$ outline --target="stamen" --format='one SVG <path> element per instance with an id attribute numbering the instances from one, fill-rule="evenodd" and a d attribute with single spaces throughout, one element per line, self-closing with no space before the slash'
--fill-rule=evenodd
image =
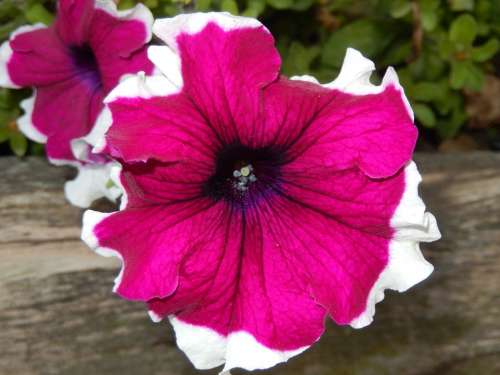
<path id="1" fill-rule="evenodd" d="M 235 180 L 232 185 L 238 190 L 242 192 L 248 190 L 250 183 L 257 181 L 257 177 L 253 174 L 253 165 L 249 164 L 242 167 L 238 170 L 233 170 L 233 176 Z"/>

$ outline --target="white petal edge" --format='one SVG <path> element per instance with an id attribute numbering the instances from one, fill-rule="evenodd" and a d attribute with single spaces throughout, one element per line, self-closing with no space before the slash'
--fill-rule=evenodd
<path id="1" fill-rule="evenodd" d="M 179 55 L 173 51 L 170 47 L 166 46 L 149 46 L 147 52 L 149 59 L 162 74 L 175 86 L 181 89 L 183 85 L 183 81 L 181 69 L 181 63 Z"/>
<path id="2" fill-rule="evenodd" d="M 176 39 L 178 35 L 183 33 L 190 34 L 195 34 L 201 31 L 208 23 L 213 22 L 220 26 L 223 30 L 227 31 L 240 28 L 257 28 L 261 27 L 267 30 L 259 21 L 253 18 L 232 15 L 227 12 L 208 12 L 206 13 L 201 13 L 181 14 L 171 18 L 157 19 L 153 25 L 153 33 L 162 40 L 175 51 L 178 52 Z"/>
<path id="3" fill-rule="evenodd" d="M 167 96 L 179 92 L 179 88 L 174 85 L 164 76 L 159 75 L 153 76 L 146 76 L 144 72 L 141 72 L 137 74 L 129 77 L 118 84 L 108 95 L 104 100 L 105 103 L 109 103 L 120 98 L 136 98 L 134 97 L 149 98 L 159 96 Z"/>
<path id="4" fill-rule="evenodd" d="M 67 200 L 73 205 L 83 208 L 87 208 L 98 198 L 105 197 L 114 202 L 121 194 L 121 187 L 116 185 L 110 187 L 108 185 L 111 179 L 111 171 L 115 163 L 107 163 L 105 164 L 82 164 L 77 166 L 78 170 L 77 177 L 70 181 L 66 182 L 64 189 Z"/>
<path id="5" fill-rule="evenodd" d="M 152 37 L 152 27 L 154 20 L 154 18 L 151 12 L 146 6 L 141 3 L 139 3 L 132 8 L 124 10 L 118 10 L 116 5 L 114 1 L 110 0 L 95 0 L 95 8 L 100 9 L 106 12 L 112 16 L 119 19 L 126 20 L 134 20 L 144 23 L 147 33 L 144 43 L 146 43 L 150 41 Z"/>
<path id="6" fill-rule="evenodd" d="M 71 142 L 71 149 L 73 154 L 76 159 L 83 161 L 89 160 L 88 152 L 97 146 L 98 149 L 103 149 L 104 136 L 112 123 L 112 115 L 108 107 L 106 105 L 100 113 L 96 120 L 93 128 L 86 136 L 74 139 Z"/>
<path id="7" fill-rule="evenodd" d="M 123 259 L 120 253 L 113 249 L 100 246 L 97 238 L 94 233 L 94 227 L 107 217 L 114 213 L 105 213 L 92 210 L 86 210 L 83 215 L 83 222 L 81 236 L 82 241 L 85 242 L 87 246 L 101 256 L 110 257 L 117 257 L 121 262 L 121 269 L 117 277 L 115 278 L 114 283 L 113 292 L 116 292 L 122 280 L 124 269 L 124 264 Z"/>
<path id="8" fill-rule="evenodd" d="M 310 75 L 302 75 L 300 76 L 294 76 L 290 77 L 290 80 L 296 80 L 308 82 L 316 84 L 319 84 L 319 81 L 314 77 Z"/>
<path id="9" fill-rule="evenodd" d="M 20 107 L 23 109 L 24 113 L 21 117 L 18 118 L 17 123 L 20 131 L 28 138 L 36 142 L 41 143 L 46 143 L 48 137 L 42 133 L 33 125 L 32 121 L 32 117 L 34 106 L 36 99 L 36 90 L 34 89 L 31 97 L 25 99 L 20 102 Z"/>
<path id="10" fill-rule="evenodd" d="M 421 181 L 421 177 L 413 160 L 405 168 L 405 190 L 401 200 L 391 220 L 391 225 L 395 231 L 394 237 L 389 244 L 389 259 L 388 264 L 373 286 L 369 294 L 365 311 L 349 324 L 354 328 L 362 328 L 372 323 L 375 312 L 375 304 L 383 300 L 385 288 L 402 292 L 424 280 L 433 272 L 433 266 L 425 260 L 419 246 L 419 242 L 430 242 L 438 240 L 441 236 L 434 216 L 430 213 L 425 211 L 425 206 L 418 194 L 418 187 Z"/>
<path id="11" fill-rule="evenodd" d="M 0 45 L 0 87 L 11 88 L 19 88 L 22 86 L 19 86 L 12 81 L 8 72 L 7 65 L 11 58 L 13 53 L 12 49 L 10 45 L 10 41 L 14 39 L 18 35 L 29 32 L 39 29 L 47 27 L 47 26 L 41 23 L 39 23 L 32 25 L 25 25 L 21 26 L 15 30 L 10 34 L 10 38 Z"/>
<path id="12" fill-rule="evenodd" d="M 299 348 L 295 350 L 285 351 L 273 350 L 257 342 L 256 338 L 244 331 L 233 332 L 226 338 L 208 327 L 197 326 L 184 322 L 171 315 L 169 319 L 175 331 L 178 346 L 187 356 L 197 369 L 210 369 L 225 364 L 221 373 L 227 373 L 234 368 L 241 368 L 249 371 L 269 368 L 286 361 L 292 357 L 297 355 L 306 350 L 309 346 Z M 159 317 L 153 313 L 152 318 L 157 322 Z"/>
<path id="13" fill-rule="evenodd" d="M 108 95 L 104 100 L 105 107 L 98 118 L 92 131 L 83 139 L 84 143 L 87 142 L 94 145 L 93 152 L 101 152 L 106 148 L 105 134 L 112 123 L 112 115 L 107 105 L 112 102 L 121 98 L 146 98 L 166 96 L 180 92 L 180 88 L 176 86 L 167 78 L 161 75 L 151 76 L 146 76 L 145 72 L 140 72 L 125 79 L 116 86 Z M 82 146 L 79 142 L 83 141 L 81 139 L 72 145 L 73 151 L 78 153 Z"/>
<path id="14" fill-rule="evenodd" d="M 118 162 L 114 162 L 111 167 L 110 174 L 110 178 L 112 182 L 116 185 L 119 190 L 121 194 L 121 197 L 119 209 L 120 211 L 125 209 L 127 206 L 128 202 L 128 198 L 127 193 L 121 181 L 121 177 L 122 167 Z"/>
<path id="15" fill-rule="evenodd" d="M 0 87 L 11 88 L 19 88 L 19 86 L 13 83 L 10 77 L 8 70 L 7 65 L 11 58 L 13 52 L 10 46 L 10 41 L 8 40 L 1 44 L 0 49 Z"/>
<path id="16" fill-rule="evenodd" d="M 336 79 L 329 83 L 321 84 L 324 87 L 337 90 L 354 95 L 361 95 L 378 94 L 385 90 L 388 86 L 392 86 L 399 91 L 407 112 L 411 119 L 414 120 L 414 114 L 409 102 L 400 83 L 396 72 L 393 67 L 388 67 L 380 85 L 375 85 L 370 82 L 371 73 L 375 70 L 375 65 L 372 61 L 365 57 L 358 50 L 351 48 L 347 48 L 346 52 L 340 72 Z M 318 83 L 317 79 L 308 75 L 303 76 L 295 76 L 290 78 L 293 80 L 301 80 L 314 83 Z"/>

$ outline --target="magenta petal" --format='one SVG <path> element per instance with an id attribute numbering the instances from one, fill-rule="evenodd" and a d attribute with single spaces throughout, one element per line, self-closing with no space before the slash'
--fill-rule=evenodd
<path id="1" fill-rule="evenodd" d="M 127 199 L 127 208 L 140 208 L 154 205 L 171 204 L 178 202 L 193 200 L 203 196 L 203 192 L 202 187 L 204 182 L 209 176 L 208 169 L 200 167 L 200 164 L 195 161 L 185 160 L 186 161 L 166 164 L 155 161 L 150 161 L 147 163 L 140 163 L 128 164 L 124 166 L 119 177 L 120 183 L 123 187 L 126 193 Z"/>
<path id="2" fill-rule="evenodd" d="M 17 86 L 43 86 L 53 84 L 62 81 L 71 77 L 73 73 L 69 56 L 66 51 L 66 48 L 57 35 L 53 28 L 41 28 L 26 32 L 22 32 L 13 37 L 10 43 L 13 53 L 11 58 L 8 62 L 8 71 L 11 79 Z"/>
<path id="3" fill-rule="evenodd" d="M 47 143 L 46 148 L 47 156 L 52 160 L 75 160 L 70 145 L 71 140 L 83 136 L 89 132 L 99 112 L 102 108 L 102 93 L 98 90 L 94 91 L 84 83 L 74 80 L 66 80 L 53 85 L 41 87 L 37 90 L 36 100 L 32 116 L 32 120 L 35 127 L 39 132 L 47 136 Z"/>
<path id="4" fill-rule="evenodd" d="M 326 89 L 316 84 L 300 81 L 288 81 L 283 78 L 278 82 L 269 86 L 265 93 L 265 99 L 267 121 L 257 133 L 259 137 L 265 138 L 290 149 L 289 156 L 291 160 L 302 159 L 304 163 L 320 160 L 325 166 L 330 166 L 336 169 L 346 169 L 356 165 L 369 176 L 377 178 L 392 176 L 410 160 L 416 142 L 417 130 L 406 108 L 402 94 L 398 88 L 392 85 L 385 86 L 379 94 L 354 95 L 335 90 Z"/>
<path id="5" fill-rule="evenodd" d="M 94 14 L 91 26 L 91 33 L 89 36 L 89 43 L 93 48 L 96 58 L 99 62 L 101 79 L 106 91 L 109 91 L 118 84 L 120 78 L 125 74 L 130 74 L 142 71 L 150 75 L 153 70 L 153 65 L 147 57 L 144 45 L 149 41 L 151 24 L 146 24 L 137 19 L 117 18 L 103 10 L 97 9 Z M 145 18 L 151 17 L 149 11 L 143 11 Z M 138 7 L 138 12 L 142 11 L 142 7 Z"/>
<path id="6" fill-rule="evenodd" d="M 220 206 L 207 201 L 192 200 L 187 202 L 173 205 L 167 209 L 161 206 L 131 209 L 113 214 L 102 221 L 95 227 L 93 233 L 98 239 L 100 247 L 116 249 L 123 259 L 123 276 L 115 291 L 125 298 L 146 301 L 156 297 L 165 297 L 176 291 L 180 266 L 193 256 L 198 249 L 203 249 L 202 254 L 218 254 L 223 243 L 224 237 L 220 224 L 223 219 L 224 213 Z"/>
<path id="7" fill-rule="evenodd" d="M 405 188 L 404 172 L 401 171 L 390 179 L 382 181 L 373 181 L 360 171 L 350 170 L 336 172 L 313 163 L 302 165 L 295 164 L 285 167 L 284 176 L 287 182 L 281 193 L 283 199 L 276 209 L 280 211 L 279 222 L 274 226 L 286 232 L 281 232 L 281 236 L 288 238 L 288 248 L 295 249 L 290 251 L 297 259 L 309 281 L 313 297 L 327 309 L 332 318 L 339 324 L 348 324 L 365 310 L 368 294 L 382 271 L 386 267 L 389 257 L 389 245 L 395 231 L 388 225 L 400 201 Z M 293 231 L 286 230 L 294 227 Z"/>
<path id="8" fill-rule="evenodd" d="M 65 44 L 70 45 L 81 45 L 88 40 L 90 33 L 89 27 L 93 17 L 94 7 L 95 0 L 59 0 L 58 5 L 58 15 L 55 24 L 58 34 Z"/>
<path id="9" fill-rule="evenodd" d="M 167 97 L 145 99 L 141 98 L 121 98 L 108 104 L 113 116 L 113 125 L 106 134 L 106 140 L 109 151 L 113 156 L 132 161 L 144 161 L 150 158 L 166 161 L 190 161 L 199 162 L 203 168 L 209 169 L 214 164 L 211 160 L 220 142 L 214 129 L 207 126 L 203 117 L 192 105 L 192 103 L 185 94 L 174 94 Z"/>
<path id="10" fill-rule="evenodd" d="M 218 224 L 224 231 L 219 233 L 225 238 L 217 253 L 206 249 L 196 249 L 196 253 L 184 260 L 179 271 L 179 287 L 169 299 L 150 301 L 150 308 L 156 315 L 163 316 L 175 313 L 177 318 L 184 322 L 199 326 L 208 327 L 226 337 L 241 331 L 248 332 L 261 344 L 278 351 L 293 350 L 309 346 L 317 340 L 323 331 L 325 310 L 310 297 L 308 285 L 303 278 L 298 277 L 297 267 L 298 263 L 290 257 L 288 243 L 281 238 L 282 233 L 278 228 L 274 228 L 268 220 L 273 218 L 274 214 L 269 212 L 270 217 L 254 215 L 242 216 L 240 212 L 228 212 L 226 221 Z"/>
<path id="11" fill-rule="evenodd" d="M 192 35 L 185 33 L 178 36 L 176 40 L 181 59 L 184 84 L 183 90 L 191 99 L 198 110 L 203 114 L 216 130 L 221 138 L 228 141 L 239 137 L 240 129 L 247 129 L 246 133 L 250 132 L 259 115 L 259 90 L 263 87 L 277 78 L 281 61 L 278 53 L 274 45 L 274 40 L 270 33 L 262 26 L 257 28 L 245 27 L 226 31 L 212 21 L 201 31 Z"/>

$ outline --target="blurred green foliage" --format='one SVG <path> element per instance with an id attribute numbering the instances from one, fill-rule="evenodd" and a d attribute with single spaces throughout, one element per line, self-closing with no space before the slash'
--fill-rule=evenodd
<path id="1" fill-rule="evenodd" d="M 354 47 L 376 62 L 379 73 L 390 65 L 395 66 L 412 105 L 419 125 L 433 130 L 426 132 L 443 140 L 454 136 L 462 130 L 468 119 L 465 109 L 465 92 L 481 91 L 487 73 L 495 74 L 494 58 L 500 48 L 500 0 L 249 0 L 141 0 L 158 17 L 168 17 L 183 12 L 221 10 L 246 16 L 257 17 L 272 31 L 283 58 L 283 73 L 287 75 L 313 74 L 323 82 L 331 81 L 338 73 L 347 46 Z M 54 0 L 3 0 L 0 4 L 0 40 L 7 38 L 9 33 L 21 24 L 38 22 L 51 23 L 55 7 Z M 9 142 L 12 151 L 18 155 L 24 154 L 28 149 L 27 143 L 16 129 L 15 120 L 19 114 L 18 102 L 23 95 L 3 89 L 0 93 L 0 142 Z M 119 8 L 129 8 L 139 1 L 135 0 L 120 0 Z"/>

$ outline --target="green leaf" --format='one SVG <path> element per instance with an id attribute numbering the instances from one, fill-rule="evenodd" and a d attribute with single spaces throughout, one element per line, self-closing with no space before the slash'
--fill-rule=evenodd
<path id="1" fill-rule="evenodd" d="M 235 0 L 222 0 L 221 5 L 221 10 L 224 11 L 237 15 L 239 13 L 238 6 Z"/>
<path id="2" fill-rule="evenodd" d="M 18 157 L 24 156 L 27 150 L 28 143 L 25 137 L 21 133 L 17 132 L 12 132 L 10 136 L 9 143 L 11 149 Z"/>
<path id="3" fill-rule="evenodd" d="M 439 133 L 442 138 L 450 138 L 456 135 L 458 131 L 463 125 L 467 119 L 467 115 L 464 109 L 463 100 L 460 96 L 453 104 L 451 115 L 450 117 L 446 118 L 446 121 L 441 122 L 437 125 L 437 129 Z"/>
<path id="4" fill-rule="evenodd" d="M 292 6 L 289 8 L 297 11 L 303 11 L 311 7 L 314 1 L 315 0 L 294 0 Z"/>
<path id="5" fill-rule="evenodd" d="M 143 0 L 144 5 L 149 8 L 157 8 L 159 4 L 159 0 Z"/>
<path id="6" fill-rule="evenodd" d="M 452 23 L 450 27 L 449 34 L 450 40 L 455 43 L 459 50 L 462 50 L 472 45 L 472 41 L 473 42 L 477 35 L 477 23 L 475 19 L 471 15 L 467 14 L 463 14 L 456 18 Z"/>
<path id="7" fill-rule="evenodd" d="M 135 6 L 135 1 L 133 0 L 120 0 L 117 5 L 118 9 L 122 10 L 127 9 L 129 9 Z"/>
<path id="8" fill-rule="evenodd" d="M 412 41 L 406 41 L 400 44 L 394 43 L 381 60 L 380 63 L 385 66 L 390 65 L 397 65 L 403 63 L 412 53 Z"/>
<path id="9" fill-rule="evenodd" d="M 48 25 L 52 23 L 54 17 L 43 5 L 39 4 L 34 4 L 25 11 L 25 16 L 27 20 L 31 23 L 38 23 L 40 22 L 46 25 Z"/>
<path id="10" fill-rule="evenodd" d="M 0 88 L 0 109 L 7 109 L 11 107 L 11 97 L 8 89 L 2 88 Z"/>
<path id="11" fill-rule="evenodd" d="M 267 3 L 272 7 L 278 9 L 288 9 L 292 7 L 294 1 L 292 0 L 267 0 Z"/>
<path id="12" fill-rule="evenodd" d="M 474 0 L 449 0 L 450 6 L 453 11 L 469 11 L 474 10 Z"/>
<path id="13" fill-rule="evenodd" d="M 427 51 L 424 47 L 424 50 L 419 58 L 415 61 L 409 64 L 408 67 L 411 72 L 413 77 L 418 81 L 432 81 L 441 78 L 448 68 L 448 64 L 437 54 L 431 51 Z"/>
<path id="14" fill-rule="evenodd" d="M 165 16 L 174 16 L 178 14 L 179 12 L 179 5 L 172 4 L 168 4 L 162 7 L 162 15 Z"/>
<path id="15" fill-rule="evenodd" d="M 390 9 L 390 13 L 392 17 L 397 18 L 401 18 L 405 16 L 410 13 L 411 9 L 411 2 L 407 0 L 396 0 L 392 2 Z"/>
<path id="16" fill-rule="evenodd" d="M 247 8 L 243 11 L 242 15 L 248 17 L 252 17 L 256 18 L 257 17 L 265 10 L 266 4 L 265 0 L 253 0 L 248 2 L 248 4 Z"/>
<path id="17" fill-rule="evenodd" d="M 212 0 L 196 0 L 195 3 L 195 9 L 199 11 L 207 11 L 210 9 L 211 1 Z"/>
<path id="18" fill-rule="evenodd" d="M 436 124 L 436 117 L 431 107 L 425 104 L 419 103 L 417 103 L 413 105 L 413 109 L 416 117 L 419 122 L 424 126 L 430 128 L 434 127 Z"/>
<path id="19" fill-rule="evenodd" d="M 310 66 L 312 62 L 318 55 L 320 51 L 319 47 L 315 46 L 307 48 L 298 42 L 294 41 L 291 44 L 286 57 L 283 62 L 283 72 L 287 75 L 291 76 L 292 75 L 310 73 Z"/>
<path id="20" fill-rule="evenodd" d="M 460 89 L 464 87 L 467 79 L 468 70 L 467 69 L 467 62 L 456 61 L 452 61 L 450 77 L 450 86 L 454 89 Z"/>
<path id="21" fill-rule="evenodd" d="M 435 29 L 438 23 L 439 19 L 439 14 L 440 0 L 420 0 L 419 2 L 421 13 L 422 26 L 425 31 L 431 31 Z"/>
<path id="22" fill-rule="evenodd" d="M 323 47 L 322 62 L 326 65 L 334 67 L 340 67 L 342 63 L 347 47 L 352 47 L 358 49 L 365 55 L 370 58 L 375 58 L 392 42 L 397 35 L 389 28 L 387 23 L 376 23 L 369 20 L 363 19 L 352 22 L 332 34 Z"/>
<path id="23" fill-rule="evenodd" d="M 446 96 L 448 90 L 447 83 L 443 81 L 444 82 L 419 82 L 413 85 L 409 91 L 409 95 L 413 100 L 417 100 L 423 102 L 430 102 L 442 99 Z"/>
<path id="24" fill-rule="evenodd" d="M 421 18 L 422 22 L 423 29 L 426 31 L 433 31 L 436 27 L 438 23 L 438 15 L 437 13 L 433 11 L 428 11 L 430 12 L 422 12 Z"/>
<path id="25" fill-rule="evenodd" d="M 471 90 L 477 91 L 481 90 L 482 87 L 484 82 L 485 77 L 483 71 L 476 65 L 472 63 L 468 63 L 470 64 L 467 64 L 468 72 L 465 87 Z"/>
<path id="26" fill-rule="evenodd" d="M 484 74 L 481 69 L 476 66 L 476 65 L 469 61 L 453 61 L 451 67 L 450 82 L 450 86 L 455 89 L 467 88 L 473 90 L 477 91 L 481 89 L 484 81 Z"/>
<path id="27" fill-rule="evenodd" d="M 0 127 L 0 143 L 5 142 L 8 138 L 9 140 L 10 133 L 9 129 L 5 127 Z"/>
<path id="28" fill-rule="evenodd" d="M 499 50 L 500 44 L 498 39 L 492 38 L 482 45 L 477 47 L 473 47 L 471 54 L 472 59 L 477 62 L 483 62 L 488 60 L 492 58 Z"/>

